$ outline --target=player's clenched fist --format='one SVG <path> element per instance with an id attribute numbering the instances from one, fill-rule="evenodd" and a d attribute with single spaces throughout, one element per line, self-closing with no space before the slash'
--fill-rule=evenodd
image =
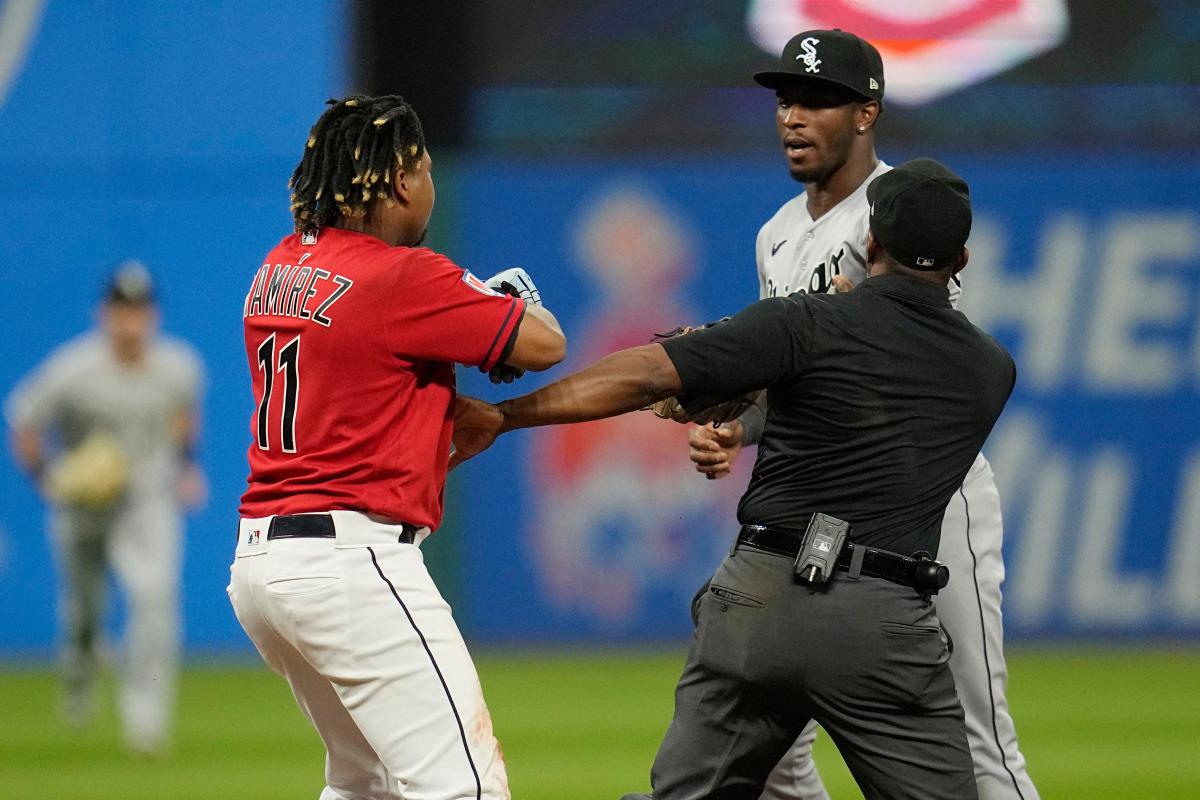
<path id="1" fill-rule="evenodd" d="M 528 305 L 543 305 L 540 293 L 532 279 L 524 269 L 516 267 L 499 272 L 485 282 L 488 287 L 495 291 L 522 299 Z M 525 374 L 526 370 L 499 363 L 488 372 L 489 378 L 493 384 L 511 383 Z"/>
<path id="2" fill-rule="evenodd" d="M 518 297 L 528 304 L 542 305 L 540 293 L 532 279 L 525 270 L 519 267 L 515 267 L 500 272 L 490 278 L 485 282 L 488 287 L 498 292 Z"/>
<path id="3" fill-rule="evenodd" d="M 697 471 L 705 474 L 708 479 L 719 479 L 729 474 L 733 463 L 743 445 L 744 429 L 740 421 L 736 419 L 717 427 L 706 425 L 693 427 L 689 432 L 690 459 L 695 463 Z"/>

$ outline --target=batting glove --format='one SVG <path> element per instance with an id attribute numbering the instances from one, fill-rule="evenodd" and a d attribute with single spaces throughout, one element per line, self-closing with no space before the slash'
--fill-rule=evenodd
<path id="1" fill-rule="evenodd" d="M 508 384 L 524 376 L 525 370 L 517 367 L 513 367 L 506 364 L 498 364 L 488 373 L 490 381 L 494 384 Z"/>
<path id="2" fill-rule="evenodd" d="M 498 273 L 487 280 L 486 285 L 493 290 L 520 298 L 528 304 L 542 305 L 540 293 L 529 275 L 523 268 L 515 267 Z"/>

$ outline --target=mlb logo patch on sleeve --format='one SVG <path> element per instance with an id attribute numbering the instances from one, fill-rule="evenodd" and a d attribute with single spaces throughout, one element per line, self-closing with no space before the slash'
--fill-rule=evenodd
<path id="1" fill-rule="evenodd" d="M 486 284 L 475 276 L 468 270 L 464 270 L 462 278 L 464 283 L 473 289 L 485 295 L 501 297 L 503 295 L 487 286 Z"/>

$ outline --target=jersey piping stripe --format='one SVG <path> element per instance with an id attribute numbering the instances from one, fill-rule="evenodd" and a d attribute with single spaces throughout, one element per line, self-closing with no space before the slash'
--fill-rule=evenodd
<path id="1" fill-rule="evenodd" d="M 1000 740 L 996 718 L 997 717 L 987 645 L 987 634 L 978 577 L 978 561 L 971 542 L 971 520 L 969 510 L 969 503 L 961 486 L 959 492 L 964 504 L 964 515 L 966 519 L 966 538 L 968 549 L 972 559 L 972 577 L 979 614 L 985 669 L 987 676 L 988 693 L 992 719 L 992 729 L 994 740 L 1000 755 L 1001 763 L 1011 779 L 1019 800 L 1025 800 L 1016 777 L 1007 763 L 1007 754 Z"/>
<path id="2" fill-rule="evenodd" d="M 392 583 L 383 572 L 372 547 L 367 547 L 373 564 L 381 579 L 385 582 L 407 618 L 409 623 L 418 636 L 426 652 L 442 686 L 457 724 L 468 762 L 476 784 L 476 800 L 481 800 L 482 792 L 481 782 L 478 771 L 475 765 L 468 745 L 464 726 L 444 676 L 432 652 L 424 635 L 416 624 L 412 615 Z"/>
<path id="3" fill-rule="evenodd" d="M 502 334 L 506 329 L 518 304 L 520 304 L 523 312 L 524 308 L 524 303 L 515 297 L 501 326 L 497 331 L 495 336 L 483 360 L 482 365 L 486 367 L 489 363 Z"/>

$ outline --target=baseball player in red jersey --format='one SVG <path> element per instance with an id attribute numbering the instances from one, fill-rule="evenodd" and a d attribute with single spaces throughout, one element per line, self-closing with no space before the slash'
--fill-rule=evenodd
<path id="1" fill-rule="evenodd" d="M 508 798 L 507 777 L 475 669 L 448 607 L 425 569 L 419 545 L 442 521 L 444 481 L 451 449 L 456 363 L 491 371 L 545 370 L 565 357 L 565 338 L 524 271 L 510 270 L 485 283 L 433 250 L 419 248 L 435 201 L 431 165 L 417 116 L 403 98 L 354 96 L 335 103 L 316 121 L 292 181 L 292 208 L 297 228 L 270 252 L 253 279 L 244 304 L 245 342 L 254 391 L 248 485 L 240 509 L 239 538 L 228 591 L 238 619 L 270 667 L 284 677 L 327 748 L 326 783 L 320 800 Z"/>

